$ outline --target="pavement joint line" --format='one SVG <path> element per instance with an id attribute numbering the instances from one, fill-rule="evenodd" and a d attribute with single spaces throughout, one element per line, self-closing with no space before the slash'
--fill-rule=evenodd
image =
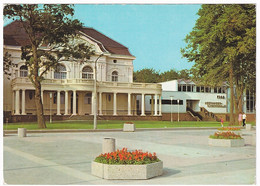
<path id="1" fill-rule="evenodd" d="M 88 182 L 93 181 L 94 176 L 82 172 L 66 166 L 58 164 L 54 162 L 40 158 L 36 156 L 20 151 L 6 146 L 4 146 L 4 150 L 19 156 L 29 160 L 38 164 L 40 164 L 56 170 L 67 175 L 72 176 L 74 177 Z M 90 178 L 91 176 L 91 180 Z"/>

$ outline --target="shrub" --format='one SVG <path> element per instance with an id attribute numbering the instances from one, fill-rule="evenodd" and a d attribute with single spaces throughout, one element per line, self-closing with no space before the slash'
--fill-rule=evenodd
<path id="1" fill-rule="evenodd" d="M 131 152 L 127 151 L 127 148 L 123 148 L 122 150 L 118 150 L 114 152 L 106 153 L 99 155 L 94 161 L 99 163 L 108 164 L 148 164 L 160 161 L 157 157 L 156 154 L 157 153 L 142 152 L 142 150 L 136 150 Z"/>
<path id="2" fill-rule="evenodd" d="M 218 130 L 227 131 L 238 131 L 242 129 L 239 127 L 221 127 L 223 128 L 218 128 Z"/>
<path id="3" fill-rule="evenodd" d="M 213 135 L 208 136 L 213 139 L 242 139 L 242 138 L 241 136 L 236 134 L 233 132 L 228 131 L 226 132 L 215 132 L 215 134 Z"/>

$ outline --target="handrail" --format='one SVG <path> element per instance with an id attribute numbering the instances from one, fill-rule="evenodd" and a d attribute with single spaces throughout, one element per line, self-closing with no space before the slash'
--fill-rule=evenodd
<path id="1" fill-rule="evenodd" d="M 187 109 L 187 111 L 189 111 L 195 116 L 196 116 L 201 120 L 202 120 L 202 116 L 196 112 L 191 109 L 190 107 L 186 107 Z"/>

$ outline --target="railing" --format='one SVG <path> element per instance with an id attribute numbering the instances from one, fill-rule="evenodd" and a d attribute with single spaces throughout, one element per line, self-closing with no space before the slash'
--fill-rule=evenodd
<path id="1" fill-rule="evenodd" d="M 98 86 L 111 87 L 122 87 L 141 88 L 148 88 L 157 89 L 161 89 L 161 84 L 149 83 L 138 83 L 120 82 L 114 82 L 102 81 L 98 81 L 97 84 Z M 43 86 L 45 84 L 80 84 L 89 85 L 93 85 L 94 81 L 93 80 L 83 79 L 46 79 L 42 81 Z M 28 79 L 30 78 L 21 78 L 19 77 L 12 80 L 12 84 L 14 85 L 15 84 L 30 83 L 32 82 Z"/>
<path id="2" fill-rule="evenodd" d="M 190 107 L 185 107 L 187 108 L 187 112 L 190 112 L 193 116 L 198 117 L 200 121 L 202 120 L 202 116 L 196 112 L 191 109 Z"/>
<path id="3" fill-rule="evenodd" d="M 203 107 L 200 108 L 200 109 L 203 114 L 204 112 L 204 115 L 210 117 L 215 120 L 217 121 L 221 121 L 220 120 L 213 112 L 209 112 L 208 110 Z"/>

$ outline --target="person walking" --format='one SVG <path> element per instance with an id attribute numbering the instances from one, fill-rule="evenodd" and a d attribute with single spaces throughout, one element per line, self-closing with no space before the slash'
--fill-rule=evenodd
<path id="1" fill-rule="evenodd" d="M 222 129 L 223 127 L 223 123 L 224 121 L 222 117 L 221 116 L 221 120 L 220 118 Z"/>
<path id="2" fill-rule="evenodd" d="M 243 128 L 246 124 L 246 114 L 244 112 L 242 116 L 243 120 Z"/>
<path id="3" fill-rule="evenodd" d="M 240 112 L 238 116 L 239 127 L 240 125 L 241 127 L 242 117 L 242 113 Z"/>

